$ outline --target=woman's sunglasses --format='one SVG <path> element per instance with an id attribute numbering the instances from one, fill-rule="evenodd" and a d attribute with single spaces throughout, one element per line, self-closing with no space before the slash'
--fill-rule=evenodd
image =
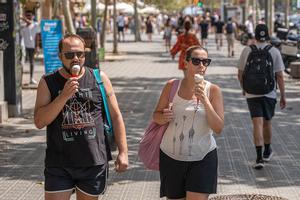
<path id="1" fill-rule="evenodd" d="M 210 65 L 211 61 L 211 59 L 204 59 L 193 57 L 191 59 L 193 65 L 199 65 L 201 63 L 206 67 Z"/>
<path id="2" fill-rule="evenodd" d="M 79 58 L 85 57 L 84 56 L 84 52 L 65 52 L 63 53 L 66 59 L 72 59 L 76 56 L 75 55 Z"/>

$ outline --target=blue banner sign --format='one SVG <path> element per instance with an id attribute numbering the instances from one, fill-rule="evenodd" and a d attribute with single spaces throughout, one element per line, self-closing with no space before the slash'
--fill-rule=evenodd
<path id="1" fill-rule="evenodd" d="M 61 20 L 42 20 L 41 23 L 41 28 L 42 44 L 44 56 L 45 73 L 47 74 L 54 71 L 55 70 L 61 66 L 62 66 L 62 64 L 58 56 L 59 51 L 58 46 L 60 39 L 61 41 L 62 35 L 62 24 Z"/>

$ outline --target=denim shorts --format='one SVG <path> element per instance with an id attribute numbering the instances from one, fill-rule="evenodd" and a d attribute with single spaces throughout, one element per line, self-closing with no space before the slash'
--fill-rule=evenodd
<path id="1" fill-rule="evenodd" d="M 50 193 L 57 193 L 62 192 L 71 191 L 76 188 L 85 194 L 91 196 L 98 196 L 105 192 L 106 186 L 106 182 L 108 173 L 107 164 L 103 165 L 88 167 L 46 167 L 44 171 L 45 179 L 45 192 Z"/>
<path id="2" fill-rule="evenodd" d="M 216 193 L 217 187 L 217 175 L 218 161 L 217 150 L 215 149 L 208 153 L 202 160 L 198 161 L 181 161 L 175 160 L 171 158 L 161 151 L 160 152 L 160 180 L 161 178 L 160 196 L 161 198 L 165 196 L 170 199 L 177 199 L 186 197 L 186 192 L 190 192 L 203 193 L 211 194 Z"/>
<path id="3" fill-rule="evenodd" d="M 253 98 L 247 98 L 247 102 L 251 117 L 252 118 L 258 117 L 262 117 L 266 120 L 271 120 L 274 115 L 276 103 L 276 99 L 271 98 L 267 97 L 257 97 Z"/>

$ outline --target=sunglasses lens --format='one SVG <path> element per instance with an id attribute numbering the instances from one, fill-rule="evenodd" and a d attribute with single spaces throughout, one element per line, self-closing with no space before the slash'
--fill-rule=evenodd
<path id="1" fill-rule="evenodd" d="M 76 52 L 77 57 L 79 58 L 83 57 L 84 53 L 82 52 Z"/>
<path id="2" fill-rule="evenodd" d="M 64 53 L 65 57 L 68 59 L 73 59 L 74 57 L 74 53 L 72 52 L 66 52 L 68 53 Z"/>
<path id="3" fill-rule="evenodd" d="M 75 53 L 78 58 L 79 58 L 83 57 L 84 53 L 85 52 L 68 52 L 64 53 L 64 54 L 67 59 L 72 59 L 75 57 Z"/>
<path id="4" fill-rule="evenodd" d="M 210 64 L 211 60 L 209 59 L 205 59 L 195 58 L 191 58 L 193 65 L 199 65 L 201 62 L 204 66 L 208 66 Z"/>
<path id="5" fill-rule="evenodd" d="M 202 60 L 203 65 L 206 66 L 208 65 L 208 60 Z"/>
<path id="6" fill-rule="evenodd" d="M 192 61 L 193 65 L 199 65 L 201 61 L 201 59 L 197 58 L 192 58 Z"/>

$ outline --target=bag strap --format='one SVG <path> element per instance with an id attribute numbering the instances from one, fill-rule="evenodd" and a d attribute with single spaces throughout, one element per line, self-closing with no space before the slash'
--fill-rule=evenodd
<path id="1" fill-rule="evenodd" d="M 257 51 L 258 49 L 256 45 L 252 44 L 253 45 L 250 45 L 251 50 L 253 51 Z"/>
<path id="2" fill-rule="evenodd" d="M 108 105 L 106 95 L 106 93 L 103 82 L 101 78 L 100 71 L 99 69 L 93 69 L 93 73 L 97 82 L 98 86 L 99 86 L 101 94 L 104 107 L 105 115 L 108 125 L 109 126 L 107 131 L 109 131 L 107 132 L 113 136 L 113 129 L 112 122 Z"/>
<path id="3" fill-rule="evenodd" d="M 169 94 L 169 102 L 172 102 L 178 88 L 179 84 L 180 81 L 178 79 L 174 79 L 173 81 L 171 90 Z"/>
<path id="4" fill-rule="evenodd" d="M 272 45 L 266 45 L 264 48 L 264 50 L 269 51 L 272 47 Z"/>

